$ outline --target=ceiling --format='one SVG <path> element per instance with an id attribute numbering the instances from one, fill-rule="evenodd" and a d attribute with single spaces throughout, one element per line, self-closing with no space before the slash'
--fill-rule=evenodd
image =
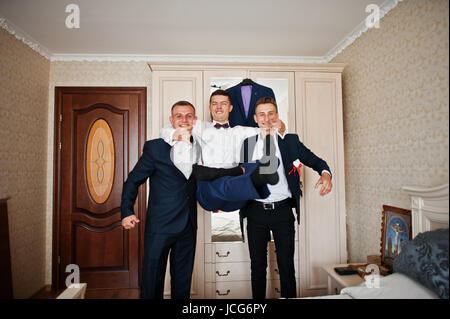
<path id="1" fill-rule="evenodd" d="M 203 0 L 45 0 L 0 0 L 0 15 L 29 36 L 52 54 L 87 54 L 198 55 L 320 57 L 327 55 L 332 49 L 362 23 L 369 14 L 365 10 L 367 5 L 373 3 L 381 6 L 386 0 L 229 0 L 225 1 Z M 69 3 L 77 4 L 80 9 L 80 29 L 66 29 L 65 22 L 68 15 L 64 10 Z"/>

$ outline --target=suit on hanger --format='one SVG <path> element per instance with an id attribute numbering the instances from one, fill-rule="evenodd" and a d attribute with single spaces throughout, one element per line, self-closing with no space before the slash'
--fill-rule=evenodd
<path id="1" fill-rule="evenodd" d="M 196 180 L 191 176 L 188 180 L 175 166 L 170 158 L 171 146 L 161 139 L 154 139 L 145 143 L 142 155 L 133 169 L 129 174 L 123 186 L 121 206 L 121 219 L 134 214 L 134 205 L 138 192 L 138 187 L 150 178 L 149 197 L 145 229 L 144 256 L 141 289 L 141 298 L 163 299 L 164 281 L 168 256 L 170 251 L 171 295 L 173 299 L 189 299 L 195 251 L 197 225 Z"/>
<path id="2" fill-rule="evenodd" d="M 254 120 L 254 116 L 256 103 L 260 98 L 265 97 L 271 97 L 275 99 L 274 91 L 270 88 L 253 82 L 252 87 L 251 93 L 251 97 L 247 117 L 245 113 L 244 103 L 242 98 L 241 87 L 244 85 L 239 84 L 230 88 L 226 90 L 230 95 L 231 101 L 233 108 L 229 116 L 229 121 L 231 128 L 238 125 L 245 126 L 258 127 L 257 123 Z"/>

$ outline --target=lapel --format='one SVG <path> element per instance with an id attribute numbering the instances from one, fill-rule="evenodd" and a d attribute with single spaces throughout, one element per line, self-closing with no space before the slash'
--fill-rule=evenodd
<path id="1" fill-rule="evenodd" d="M 289 153 L 288 146 L 284 138 L 283 140 L 278 134 L 277 136 L 278 140 L 278 144 L 282 159 L 284 167 L 286 177 L 288 177 L 288 174 L 290 170 L 289 163 L 290 165 Z"/>
<path id="2" fill-rule="evenodd" d="M 236 88 L 237 90 L 236 95 L 237 93 L 237 100 L 238 104 L 237 107 L 242 117 L 242 120 L 243 118 L 245 122 L 246 120 L 245 111 L 242 96 L 241 90 L 241 86 L 239 83 Z"/>
<path id="3" fill-rule="evenodd" d="M 172 161 L 171 158 L 171 149 L 170 145 L 165 142 L 163 143 L 165 144 L 167 151 L 164 153 L 168 155 L 167 156 L 166 161 L 169 166 L 170 167 L 177 173 L 174 173 L 184 180 L 187 180 L 183 173 L 178 169 Z"/>
<path id="4" fill-rule="evenodd" d="M 282 139 L 278 136 L 278 141 L 280 152 L 282 156 L 286 179 L 288 183 L 290 189 L 293 196 L 298 199 L 298 198 L 302 193 L 300 185 L 299 186 L 300 180 L 298 175 L 293 173 L 289 174 L 293 167 L 293 159 L 290 155 L 289 149 L 289 145 L 286 138 Z"/>
<path id="5" fill-rule="evenodd" d="M 259 88 L 260 86 L 256 83 L 255 82 L 252 86 L 251 97 L 250 101 L 249 110 L 248 114 L 254 114 L 255 107 L 256 103 L 259 98 Z M 244 113 L 245 115 L 245 110 Z"/>

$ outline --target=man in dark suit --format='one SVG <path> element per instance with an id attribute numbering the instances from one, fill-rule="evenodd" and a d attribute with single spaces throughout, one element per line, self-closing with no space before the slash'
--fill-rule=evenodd
<path id="1" fill-rule="evenodd" d="M 134 212 L 133 208 L 138 192 L 138 187 L 150 177 L 150 188 L 145 231 L 143 268 L 141 288 L 141 298 L 158 299 L 163 299 L 164 281 L 168 256 L 170 251 L 171 299 L 189 299 L 196 243 L 197 220 L 196 187 L 196 179 L 180 171 L 171 160 L 171 146 L 161 139 L 155 139 L 146 142 L 141 156 L 123 186 L 121 206 L 122 225 L 126 229 L 134 228 L 139 221 Z M 179 101 L 172 108 L 170 122 L 174 128 L 183 127 L 191 128 L 196 117 L 193 105 L 185 101 Z"/>
<path id="2" fill-rule="evenodd" d="M 254 119 L 256 102 L 263 97 L 271 97 L 275 99 L 274 91 L 271 88 L 263 86 L 248 79 L 244 79 L 241 83 L 226 90 L 229 94 L 231 103 L 233 106 L 229 116 L 229 123 L 231 127 L 240 125 L 243 126 L 258 127 L 258 126 Z"/>
<path id="3" fill-rule="evenodd" d="M 330 170 L 326 162 L 318 157 L 300 142 L 297 134 L 286 134 L 284 139 L 267 135 L 264 140 L 258 136 L 246 139 L 243 144 L 243 162 L 254 161 L 264 155 L 272 157 L 278 165 L 277 170 L 279 177 L 278 183 L 274 185 L 268 185 L 270 196 L 264 199 L 251 201 L 240 211 L 241 219 L 247 217 L 247 225 L 248 243 L 251 261 L 251 276 L 253 299 L 264 299 L 266 291 L 267 243 L 270 239 L 270 231 L 272 231 L 276 248 L 277 262 L 280 276 L 281 288 L 281 298 L 296 298 L 296 288 L 294 260 L 295 219 L 291 208 L 295 208 L 299 222 L 300 207 L 299 202 L 301 194 L 299 175 L 295 168 L 301 162 L 317 171 L 321 176 L 316 184 L 315 189 L 321 184 L 320 195 L 325 195 L 331 191 L 332 187 Z M 254 118 L 260 128 L 269 128 L 271 122 L 278 120 L 278 113 L 276 103 L 272 97 L 261 98 L 257 103 Z M 264 145 L 270 149 L 269 154 L 264 154 Z"/>

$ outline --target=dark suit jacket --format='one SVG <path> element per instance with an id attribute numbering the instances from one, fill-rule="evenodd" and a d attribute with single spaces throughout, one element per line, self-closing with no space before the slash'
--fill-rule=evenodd
<path id="1" fill-rule="evenodd" d="M 293 207 L 295 207 L 297 216 L 297 222 L 300 223 L 300 197 L 302 194 L 300 187 L 300 180 L 298 175 L 293 173 L 289 174 L 293 167 L 293 162 L 298 158 L 302 164 L 312 168 L 320 174 L 324 170 L 331 172 L 326 162 L 317 156 L 304 145 L 300 141 L 297 134 L 286 134 L 283 140 L 278 135 L 278 143 L 289 188 L 291 192 L 293 200 Z M 244 162 L 248 162 L 252 160 L 254 150 L 258 137 L 258 136 L 247 138 L 242 145 L 243 149 L 241 153 L 245 157 L 241 160 Z M 241 219 L 246 218 L 246 212 L 248 205 L 240 211 Z"/>
<path id="2" fill-rule="evenodd" d="M 275 99 L 274 91 L 270 88 L 254 83 L 252 86 L 252 90 L 250 103 L 249 108 L 248 117 L 245 116 L 245 111 L 241 93 L 241 85 L 239 84 L 226 90 L 230 95 L 231 101 L 233 108 L 229 116 L 229 122 L 231 127 L 239 125 L 243 126 L 258 127 L 257 123 L 254 120 L 253 116 L 255 113 L 255 109 L 256 103 L 260 98 L 265 97 L 271 97 Z"/>
<path id="3" fill-rule="evenodd" d="M 170 151 L 171 147 L 162 139 L 154 139 L 145 143 L 142 155 L 133 169 L 129 174 L 123 186 L 121 206 L 121 214 L 122 219 L 135 213 L 133 208 L 138 192 L 138 187 L 150 177 L 150 184 L 149 199 L 147 209 L 146 227 L 145 229 L 146 233 L 155 233 L 174 234 L 182 232 L 190 220 L 195 229 L 197 228 L 197 207 L 195 194 L 196 192 L 196 180 L 191 176 L 188 181 L 179 169 L 178 170 L 170 159 Z"/>

